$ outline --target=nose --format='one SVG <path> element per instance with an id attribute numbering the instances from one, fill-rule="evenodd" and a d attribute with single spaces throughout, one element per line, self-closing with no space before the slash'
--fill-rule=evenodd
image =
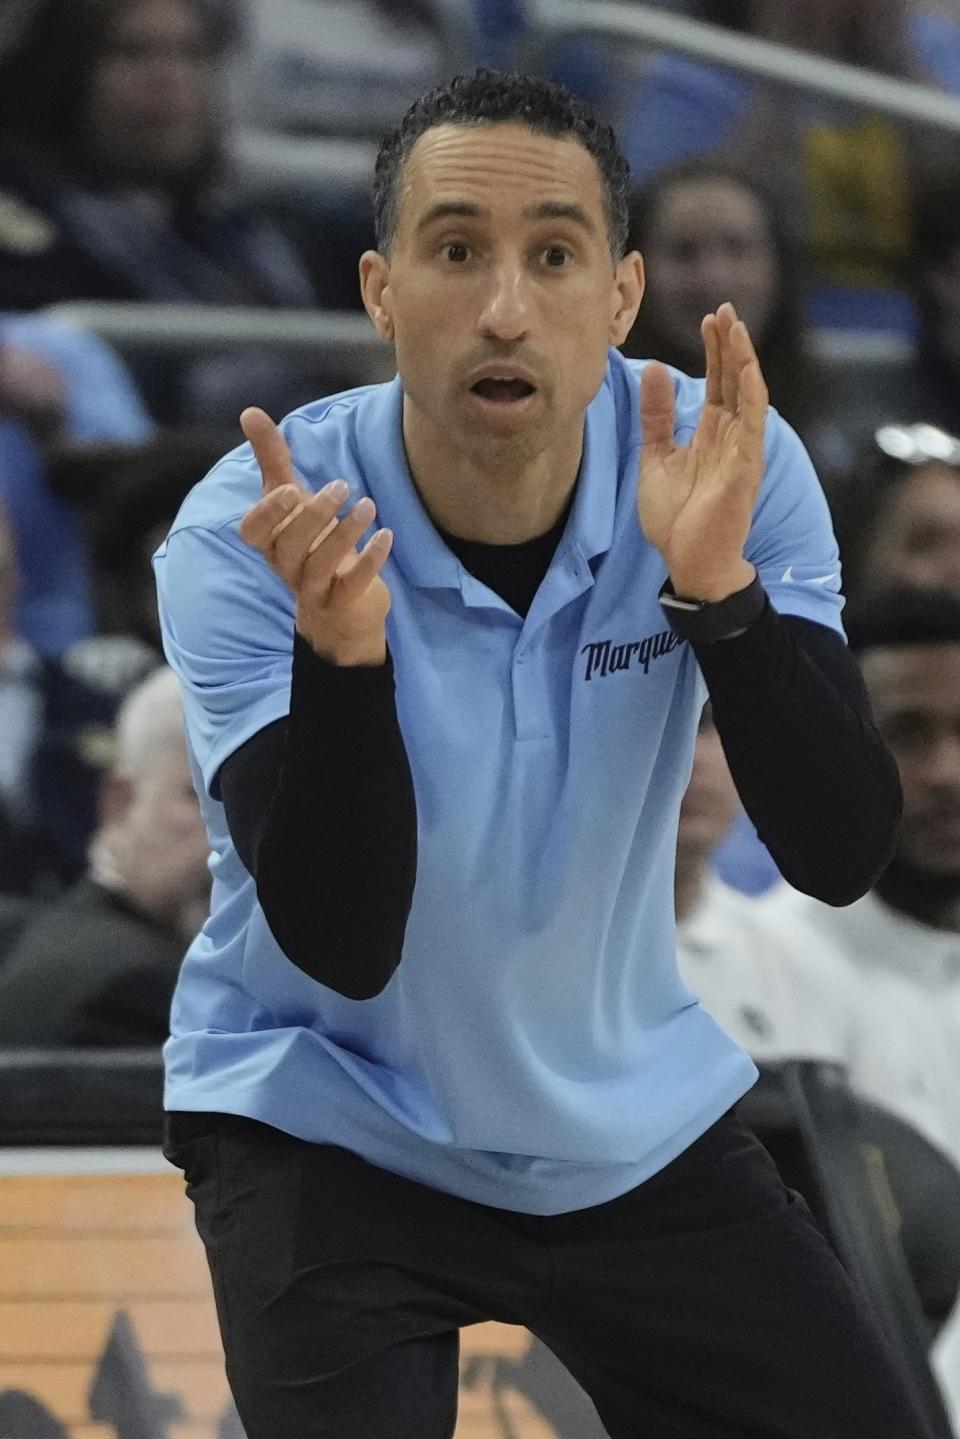
<path id="1" fill-rule="evenodd" d="M 522 265 L 505 260 L 491 271 L 488 289 L 478 321 L 478 328 L 483 338 L 509 342 L 514 342 L 527 337 L 529 325 L 529 302 L 526 290 L 526 279 Z"/>
<path id="2" fill-rule="evenodd" d="M 700 294 L 706 298 L 710 306 L 715 306 L 723 300 L 732 298 L 731 290 L 736 277 L 736 267 L 732 266 L 727 255 L 720 246 L 705 247 L 699 252 L 695 264 L 691 266 L 691 275 Z"/>
<path id="3" fill-rule="evenodd" d="M 927 753 L 924 777 L 929 788 L 935 790 L 953 795 L 960 803 L 960 731 L 955 731 L 947 735 L 941 736 L 938 742 L 931 745 Z"/>

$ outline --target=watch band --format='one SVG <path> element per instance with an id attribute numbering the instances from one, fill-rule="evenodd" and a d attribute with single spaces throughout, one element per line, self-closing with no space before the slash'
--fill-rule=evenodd
<path id="1" fill-rule="evenodd" d="M 750 627 L 765 610 L 768 600 L 757 574 L 749 585 L 717 602 L 702 601 L 676 596 L 669 579 L 661 587 L 659 599 L 672 629 L 691 643 L 707 644 L 736 637 Z"/>

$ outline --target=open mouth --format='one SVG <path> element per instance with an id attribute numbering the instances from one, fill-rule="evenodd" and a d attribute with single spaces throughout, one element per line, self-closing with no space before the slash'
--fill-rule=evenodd
<path id="1" fill-rule="evenodd" d="M 478 381 L 471 387 L 471 392 L 485 400 L 505 405 L 525 399 L 535 393 L 535 388 L 524 379 L 508 378 L 485 378 Z"/>

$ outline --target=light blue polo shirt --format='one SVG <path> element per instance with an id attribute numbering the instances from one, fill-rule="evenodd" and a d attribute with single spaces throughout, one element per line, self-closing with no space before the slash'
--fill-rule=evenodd
<path id="1" fill-rule="evenodd" d="M 237 534 L 237 523 L 262 492 L 249 446 L 228 455 L 190 494 L 156 560 L 166 650 L 183 683 L 191 759 L 213 849 L 212 914 L 184 961 L 165 1052 L 167 1109 L 224 1111 L 252 1117 L 311 1141 L 339 1144 L 400 1175 L 491 1205 L 545 1215 L 605 1202 L 646 1179 L 678 1155 L 746 1092 L 757 1075 L 751 1060 L 701 1008 L 676 971 L 674 933 L 674 859 L 679 805 L 688 779 L 705 687 L 693 655 L 670 631 L 657 597 L 666 569 L 641 534 L 636 513 L 640 365 L 611 352 L 604 383 L 587 412 L 584 459 L 566 531 L 525 619 L 463 568 L 435 531 L 414 489 L 401 443 L 401 382 L 349 391 L 298 410 L 283 425 L 300 477 L 312 490 L 343 476 L 356 498 L 369 493 L 396 542 L 383 574 L 394 598 L 387 631 L 395 666 L 398 713 L 413 775 L 418 816 L 418 871 L 401 963 L 382 994 L 352 1001 L 311 979 L 285 957 L 268 930 L 252 881 L 231 844 L 216 783 L 220 766 L 245 740 L 288 710 L 294 613 L 292 594 Z M 839 564 L 825 502 L 801 443 L 779 417 L 770 415 L 768 467 L 747 550 L 776 608 L 840 629 Z M 689 439 L 703 401 L 703 383 L 676 374 L 678 436 Z"/>

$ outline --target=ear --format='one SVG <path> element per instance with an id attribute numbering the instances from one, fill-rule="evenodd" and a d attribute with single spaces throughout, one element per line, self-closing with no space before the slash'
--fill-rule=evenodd
<path id="1" fill-rule="evenodd" d="M 98 825 L 103 826 L 120 822 L 125 816 L 133 797 L 133 786 L 130 781 L 111 770 L 104 775 L 101 781 L 98 797 Z"/>
<path id="2" fill-rule="evenodd" d="M 389 262 L 380 252 L 369 250 L 360 257 L 359 268 L 361 293 L 364 306 L 380 337 L 388 342 L 393 342 L 395 331 L 392 309 L 392 297 L 389 286 L 390 272 Z"/>
<path id="3" fill-rule="evenodd" d="M 637 251 L 631 251 L 617 265 L 611 299 L 611 315 L 609 331 L 609 344 L 614 347 L 621 345 L 631 330 L 637 315 L 645 288 L 645 278 L 642 258 Z"/>

